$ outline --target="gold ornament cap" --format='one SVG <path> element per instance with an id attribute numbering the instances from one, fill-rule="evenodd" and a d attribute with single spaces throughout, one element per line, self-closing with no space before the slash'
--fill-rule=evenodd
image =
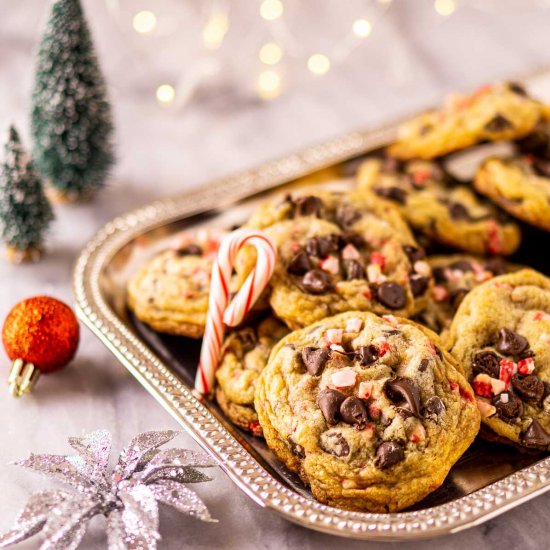
<path id="1" fill-rule="evenodd" d="M 20 397 L 25 394 L 30 393 L 35 385 L 40 376 L 40 370 L 35 367 L 34 364 L 28 362 L 26 363 L 21 359 L 16 359 L 12 365 L 8 379 L 9 390 L 12 396 L 16 397 Z"/>

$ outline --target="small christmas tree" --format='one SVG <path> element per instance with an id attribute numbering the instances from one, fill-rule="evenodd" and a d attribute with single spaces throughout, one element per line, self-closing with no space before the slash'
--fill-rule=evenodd
<path id="1" fill-rule="evenodd" d="M 38 259 L 42 250 L 44 233 L 54 216 L 50 204 L 45 196 L 39 176 L 29 156 L 22 147 L 17 131 L 12 125 L 9 130 L 8 140 L 5 146 L 5 155 L 0 174 L 0 226 L 2 239 L 6 246 L 8 259 L 15 262 Z"/>
<path id="2" fill-rule="evenodd" d="M 90 33 L 79 0 L 56 0 L 40 45 L 33 96 L 32 127 L 35 160 L 38 168 L 49 187 L 48 191 L 54 200 L 69 202 L 87 199 L 103 186 L 114 159 L 112 143 L 113 124 L 104 81 L 95 53 Z"/>

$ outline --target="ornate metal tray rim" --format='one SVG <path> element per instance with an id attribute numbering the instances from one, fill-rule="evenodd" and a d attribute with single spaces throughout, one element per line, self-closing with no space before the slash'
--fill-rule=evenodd
<path id="1" fill-rule="evenodd" d="M 100 275 L 114 254 L 123 246 L 141 233 L 172 221 L 217 208 L 222 208 L 249 196 L 387 144 L 394 138 L 398 122 L 371 131 L 351 133 L 230 177 L 217 180 L 196 190 L 155 202 L 113 220 L 97 233 L 80 254 L 74 269 L 73 283 L 77 312 L 80 318 L 144 387 L 191 435 L 201 446 L 219 462 L 220 466 L 235 484 L 259 505 L 273 510 L 289 520 L 312 529 L 351 538 L 378 540 L 409 540 L 449 534 L 480 524 L 550 489 L 550 457 L 512 474 L 484 488 L 456 500 L 424 510 L 387 514 L 352 512 L 329 507 L 308 499 L 292 491 L 273 478 L 219 422 L 201 402 L 201 398 L 183 384 L 170 370 L 121 320 L 105 300 L 100 287 Z"/>

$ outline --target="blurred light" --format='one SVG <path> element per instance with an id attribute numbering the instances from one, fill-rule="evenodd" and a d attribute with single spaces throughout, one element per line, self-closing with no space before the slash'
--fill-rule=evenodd
<path id="1" fill-rule="evenodd" d="M 381 4 L 389 4 L 393 1 L 391 0 L 379 0 L 377 1 Z"/>
<path id="2" fill-rule="evenodd" d="M 146 34 L 151 32 L 156 28 L 157 21 L 156 17 L 154 13 L 150 11 L 141 11 L 136 13 L 133 19 L 133 27 L 135 31 L 139 33 Z"/>
<path id="3" fill-rule="evenodd" d="M 275 98 L 281 94 L 281 77 L 276 71 L 270 70 L 266 70 L 261 72 L 258 78 L 257 87 L 257 92 L 259 97 L 265 100 L 270 100 Z"/>
<path id="4" fill-rule="evenodd" d="M 228 30 L 229 24 L 227 14 L 221 12 L 213 13 L 207 22 L 203 31 L 203 43 L 206 48 L 210 50 L 218 49 L 221 45 Z"/>
<path id="5" fill-rule="evenodd" d="M 364 19 L 357 19 L 353 24 L 352 29 L 355 35 L 361 38 L 366 38 L 371 34 L 372 30 L 372 25 L 368 20 Z"/>
<path id="6" fill-rule="evenodd" d="M 324 75 L 329 71 L 330 67 L 330 60 L 326 55 L 322 54 L 314 54 L 310 56 L 307 62 L 307 66 L 311 72 L 317 75 Z"/>
<path id="7" fill-rule="evenodd" d="M 267 43 L 262 46 L 259 53 L 259 57 L 262 63 L 269 65 L 274 65 L 278 63 L 281 59 L 283 55 L 283 50 L 278 44 L 271 42 L 272 43 Z"/>
<path id="8" fill-rule="evenodd" d="M 456 5 L 454 0 L 435 0 L 434 4 L 434 8 L 437 13 L 442 16 L 448 16 L 452 14 L 456 9 Z"/>
<path id="9" fill-rule="evenodd" d="M 283 3 L 279 0 L 263 0 L 260 6 L 260 13 L 261 17 L 267 20 L 273 20 L 277 19 L 282 16 L 284 10 Z"/>
<path id="10" fill-rule="evenodd" d="M 157 88 L 156 93 L 156 97 L 159 103 L 166 105 L 172 103 L 175 97 L 175 91 L 174 87 L 168 84 L 162 84 Z"/>

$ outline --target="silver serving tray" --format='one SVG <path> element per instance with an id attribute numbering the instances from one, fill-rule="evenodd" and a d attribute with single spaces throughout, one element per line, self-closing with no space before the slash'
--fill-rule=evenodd
<path id="1" fill-rule="evenodd" d="M 384 540 L 411 540 L 453 533 L 486 521 L 550 489 L 550 458 L 519 453 L 509 448 L 478 441 L 452 469 L 443 486 L 410 510 L 391 514 L 376 514 L 352 512 L 325 506 L 313 500 L 307 488 L 275 459 L 263 441 L 241 431 L 226 420 L 215 403 L 203 399 L 192 390 L 199 349 L 199 342 L 156 334 L 132 317 L 126 307 L 125 287 L 129 277 L 138 266 L 167 245 L 171 237 L 183 230 L 202 227 L 228 228 L 245 220 L 247 214 L 262 197 L 299 178 L 338 165 L 344 174 L 351 171 L 358 157 L 387 145 L 395 138 L 398 122 L 377 129 L 351 133 L 228 178 L 223 178 L 179 196 L 158 201 L 115 219 L 104 227 L 86 246 L 77 260 L 74 272 L 74 290 L 79 317 L 145 388 L 194 438 L 220 465 L 237 486 L 259 505 L 273 510 L 289 520 L 313 529 L 350 538 Z M 541 254 L 532 254 L 529 243 L 550 242 L 548 235 L 526 227 L 527 235 L 518 259 L 541 261 Z M 550 99 L 550 76 L 546 73 L 527 80 L 525 84 L 539 95 Z M 539 264 L 534 266 L 550 274 L 550 265 Z"/>

